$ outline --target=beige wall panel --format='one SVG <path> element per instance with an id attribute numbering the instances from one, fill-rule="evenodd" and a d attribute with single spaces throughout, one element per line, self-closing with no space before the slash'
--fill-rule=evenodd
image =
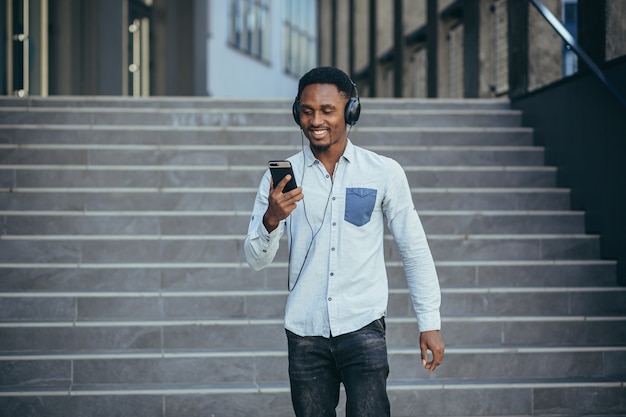
<path id="1" fill-rule="evenodd" d="M 449 97 L 450 91 L 450 86 L 451 78 L 455 75 L 450 73 L 451 63 L 452 52 L 450 49 L 451 42 L 450 41 L 449 36 L 454 26 L 459 23 L 455 20 L 450 19 L 442 20 L 440 19 L 438 23 L 438 69 L 437 92 L 438 97 Z"/>
<path id="2" fill-rule="evenodd" d="M 480 8 L 479 13 L 480 24 L 479 29 L 479 86 L 478 90 L 479 97 L 490 97 L 491 95 L 489 88 L 492 83 L 492 76 L 495 63 L 493 62 L 494 40 L 495 33 L 492 33 L 493 21 L 496 13 L 492 13 L 490 9 L 494 0 L 482 0 L 478 3 Z"/>
<path id="3" fill-rule="evenodd" d="M 444 10 L 449 6 L 457 0 L 439 0 L 438 4 L 439 6 L 439 10 L 440 12 Z"/>
<path id="4" fill-rule="evenodd" d="M 607 0 L 606 43 L 606 60 L 608 61 L 626 55 L 626 1 L 622 0 Z"/>
<path id="5" fill-rule="evenodd" d="M 508 45 L 507 34 L 507 16 L 506 12 L 507 0 L 480 0 L 480 11 L 479 58 L 480 62 L 479 75 L 479 97 L 484 98 L 491 98 L 502 92 L 508 82 L 504 82 L 509 73 L 505 71 L 508 57 L 507 52 Z"/>
<path id="6" fill-rule="evenodd" d="M 369 35 L 368 26 L 369 18 L 368 16 L 369 0 L 355 0 L 355 13 L 356 17 L 355 26 L 355 71 L 358 72 L 365 69 L 369 62 Z"/>
<path id="7" fill-rule="evenodd" d="M 426 0 L 403 0 L 403 20 L 404 34 L 407 35 L 417 30 L 426 25 L 427 21 L 426 10 Z"/>
<path id="8" fill-rule="evenodd" d="M 377 1 L 377 55 L 379 56 L 385 53 L 390 49 L 393 48 L 393 0 Z"/>
<path id="9" fill-rule="evenodd" d="M 423 45 L 422 47 L 412 50 L 409 58 L 406 75 L 407 75 L 404 90 L 403 92 L 405 97 L 427 98 L 427 50 Z"/>
<path id="10" fill-rule="evenodd" d="M 536 9 L 529 5 L 529 64 L 528 75 L 530 91 L 534 90 L 562 78 L 562 40 Z M 556 17 L 561 16 L 561 11 L 560 0 L 544 0 L 543 2 Z"/>
<path id="11" fill-rule="evenodd" d="M 349 55 L 348 51 L 349 43 L 349 2 L 345 1 L 339 1 L 337 4 L 338 13 L 337 18 L 337 61 L 336 66 L 346 72 L 349 72 Z"/>
<path id="12" fill-rule="evenodd" d="M 330 23 L 332 22 L 332 9 L 330 0 L 320 0 L 320 15 L 319 19 L 321 23 L 319 29 L 319 43 L 320 47 L 319 52 L 319 62 L 320 66 L 326 66 L 331 65 L 332 62 L 331 58 L 332 50 L 331 46 L 332 44 L 332 32 Z"/>

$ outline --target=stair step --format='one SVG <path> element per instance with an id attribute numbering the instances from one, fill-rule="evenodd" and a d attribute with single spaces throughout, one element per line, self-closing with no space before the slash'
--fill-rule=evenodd
<path id="1" fill-rule="evenodd" d="M 132 211 L 236 211 L 242 208 L 249 210 L 253 202 L 257 187 L 225 188 L 221 187 L 170 188 L 148 187 L 48 187 L 46 188 L 26 188 L 0 189 L 0 207 L 10 211 L 33 210 L 48 210 L 65 211 L 70 210 L 127 212 Z M 413 198 L 420 210 L 462 210 L 466 211 L 499 210 L 514 210 L 519 211 L 537 210 L 546 211 L 569 209 L 570 193 L 568 189 L 549 188 L 412 188 Z"/>
<path id="2" fill-rule="evenodd" d="M 101 170 L 97 167 L 57 166 L 46 166 L 45 170 L 35 166 L 22 166 L 16 165 L 0 166 L 0 187 L 10 188 L 23 187 L 57 187 L 61 186 L 74 187 L 173 187 L 180 186 L 189 187 L 214 186 L 253 185 L 258 183 L 263 173 L 267 168 L 263 166 L 253 167 L 201 167 L 191 170 L 185 166 L 172 167 L 162 166 L 158 168 L 141 166 L 130 169 L 123 167 L 107 167 Z M 514 187 L 518 186 L 533 187 L 554 187 L 556 183 L 556 169 L 547 167 L 500 167 L 471 166 L 467 167 L 405 167 L 409 183 L 416 187 Z"/>
<path id="3" fill-rule="evenodd" d="M 182 127 L 162 126 L 132 126 L 52 125 L 25 125 L 9 124 L 0 126 L 0 144 L 24 144 L 28 145 L 56 143 L 61 144 L 100 144 L 217 145 L 237 144 L 242 145 L 302 145 L 303 141 L 298 135 L 297 125 L 293 127 L 275 126 L 271 127 L 193 126 Z M 350 137 L 361 146 L 383 145 L 389 143 L 400 145 L 435 146 L 529 146 L 533 144 L 532 129 L 523 127 L 450 127 L 372 126 L 362 126 L 356 125 L 350 133 Z"/>
<path id="4" fill-rule="evenodd" d="M 5 165 L 25 164 L 69 165 L 107 165 L 113 162 L 117 165 L 139 165 L 238 166 L 242 165 L 258 166 L 259 162 L 286 158 L 300 150 L 301 146 L 263 145 L 250 146 L 228 145 L 63 145 L 56 144 L 12 145 L 0 145 L 0 164 Z M 544 158 L 544 149 L 539 147 L 485 146 L 385 146 L 375 145 L 367 148 L 396 160 L 402 165 L 485 166 L 542 166 Z"/>
<path id="5" fill-rule="evenodd" d="M 219 384 L 227 381 L 232 384 L 277 383 L 287 380 L 287 351 L 274 349 L 262 351 L 160 352 L 156 351 L 134 352 L 119 352 L 16 355 L 0 355 L 0 360 L 13 364 L 3 376 L 2 386 L 11 388 L 47 385 L 51 387 L 71 384 L 75 386 L 95 385 L 132 384 L 147 386 L 161 384 Z M 608 365 L 620 361 L 626 362 L 626 348 L 608 346 L 568 348 L 570 347 L 483 347 L 479 348 L 449 347 L 446 352 L 446 365 L 438 370 L 437 380 L 445 382 L 463 379 L 468 374 L 484 380 L 507 380 L 511 383 L 529 378 L 554 379 L 567 375 L 571 378 L 620 378 Z M 420 351 L 415 348 L 389 349 L 390 381 L 399 381 L 432 379 L 419 364 Z M 490 357 L 491 366 L 486 367 L 480 358 Z M 45 380 L 40 380 L 40 375 L 48 375 Z"/>
<path id="6" fill-rule="evenodd" d="M 3 322 L 44 321 L 53 320 L 100 321 L 123 320 L 130 316 L 135 320 L 148 320 L 153 319 L 172 320 L 195 319 L 204 320 L 238 318 L 259 318 L 280 319 L 283 315 L 287 295 L 286 291 L 256 289 L 235 291 L 196 291 L 190 292 L 172 291 L 112 292 L 97 291 L 85 292 L 61 292 L 45 293 L 29 291 L 23 292 L 0 293 L 0 318 Z M 626 288 L 620 287 L 508 288 L 504 287 L 492 288 L 443 288 L 442 293 L 442 314 L 447 316 L 494 315 L 559 316 L 602 315 L 626 316 Z M 408 291 L 404 289 L 393 289 L 389 295 L 389 316 L 409 316 L 414 314 Z"/>
<path id="7" fill-rule="evenodd" d="M 195 126 L 282 126 L 294 124 L 289 107 L 272 108 L 240 107 L 235 108 L 199 109 L 152 109 L 130 108 L 123 109 L 85 108 L 60 109 L 55 108 L 0 107 L 0 123 L 21 124 L 77 124 L 98 125 Z M 359 120 L 359 125 L 366 126 L 424 126 L 439 127 L 450 126 L 513 127 L 521 125 L 521 111 L 506 109 L 491 109 L 487 110 L 473 109 L 466 110 L 458 109 L 395 109 L 391 110 L 381 109 L 371 109 L 366 116 Z"/>
<path id="8" fill-rule="evenodd" d="M 89 212 L 79 211 L 69 212 L 47 211 L 34 212 L 28 211 L 0 211 L 0 215 L 5 217 L 4 235 L 0 235 L 0 239 L 15 239 L 21 236 L 30 236 L 39 235 L 43 240 L 48 235 L 101 235 L 108 234 L 123 235 L 186 234 L 191 235 L 200 234 L 208 230 L 215 234 L 234 234 L 242 231 L 242 226 L 248 223 L 251 212 L 218 211 L 210 212 L 170 211 L 158 213 L 152 212 Z M 571 211 L 512 211 L 420 211 L 420 217 L 427 234 L 475 234 L 479 233 L 508 234 L 528 234 L 551 233 L 584 234 L 584 213 Z"/>
<path id="9" fill-rule="evenodd" d="M 155 262 L 245 262 L 241 249 L 245 236 L 219 235 L 145 235 L 108 235 L 64 236 L 48 236 L 44 239 L 38 236 L 31 237 L 23 236 L 10 240 L 6 237 L 0 240 L 0 262 L 7 263 L 11 262 L 22 263 L 27 262 L 102 263 Z M 484 260 L 497 259 L 520 260 L 570 259 L 597 259 L 599 255 L 599 237 L 590 235 L 430 235 L 429 242 L 433 256 L 436 260 Z M 386 250 L 387 260 L 401 260 L 397 248 L 393 246 L 392 238 L 388 235 L 386 239 L 390 244 Z M 286 263 L 287 257 L 286 250 L 279 250 L 275 259 Z"/>
<path id="10" fill-rule="evenodd" d="M 51 417 L 66 416 L 69 409 L 76 415 L 132 415 L 138 417 L 160 415 L 183 415 L 193 417 L 207 415 L 241 417 L 253 416 L 264 417 L 284 417 L 293 415 L 288 385 L 284 383 L 242 384 L 197 385 L 193 384 L 141 385 L 118 384 L 101 386 L 95 385 L 67 386 L 56 388 L 42 387 L 0 391 L 0 406 L 10 414 L 30 417 L 45 414 Z M 491 380 L 476 384 L 465 380 L 447 381 L 390 381 L 388 385 L 393 417 L 407 417 L 415 415 L 415 404 L 420 403 L 420 415 L 427 417 L 449 415 L 468 417 L 491 415 L 500 415 L 544 417 L 559 415 L 579 415 L 580 411 L 609 417 L 623 415 L 623 381 L 599 378 L 571 379 L 528 379 L 523 381 Z M 345 402 L 341 401 L 337 415 L 345 414 Z"/>
<path id="11" fill-rule="evenodd" d="M 0 107 L 45 108 L 65 108 L 72 110 L 83 108 L 101 108 L 107 110 L 111 108 L 148 109 L 177 109 L 244 108 L 267 109 L 284 108 L 290 113 L 293 99 L 269 98 L 258 99 L 252 98 L 247 99 L 241 98 L 171 97 L 153 97 L 93 96 L 86 97 L 76 96 L 61 96 L 17 98 L 8 96 L 0 96 Z M 429 110 L 438 109 L 466 109 L 503 110 L 510 109 L 510 102 L 505 99 L 465 99 L 443 98 L 434 100 L 430 99 L 394 99 L 360 97 L 361 104 L 369 109 L 425 109 Z"/>
<path id="12" fill-rule="evenodd" d="M 282 318 L 196 319 L 109 320 L 105 321 L 85 320 L 0 322 L 0 351 L 31 352 L 148 349 L 177 350 L 199 350 L 240 349 L 250 345 L 257 349 L 284 349 L 285 337 Z M 598 346 L 609 345 L 616 346 L 626 344 L 626 317 L 610 315 L 604 316 L 577 316 L 573 315 L 537 316 L 467 316 L 443 316 L 444 337 L 448 345 L 479 346 L 520 346 L 539 345 Z M 414 317 L 388 317 L 387 341 L 390 347 L 402 348 L 419 346 L 419 331 Z M 36 331 L 38 343 L 33 345 L 32 336 Z"/>
<path id="13" fill-rule="evenodd" d="M 214 290 L 239 290 L 243 289 L 282 290 L 286 289 L 286 263 L 277 263 L 265 270 L 257 272 L 241 263 L 230 264 L 220 262 L 197 264 L 136 264 L 124 266 L 105 264 L 28 264 L 16 265 L 0 264 L 0 292 L 38 291 L 63 292 L 85 291 L 122 292 L 155 291 L 207 291 L 207 279 Z M 592 260 L 562 260 L 558 261 L 493 261 L 435 262 L 442 288 L 466 286 L 471 287 L 556 287 L 613 286 L 615 282 L 615 262 Z M 406 279 L 400 262 L 387 262 L 387 268 L 390 288 L 406 288 Z"/>

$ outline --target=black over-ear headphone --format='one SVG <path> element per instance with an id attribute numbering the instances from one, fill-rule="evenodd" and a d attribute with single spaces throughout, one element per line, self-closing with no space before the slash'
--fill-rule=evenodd
<path id="1" fill-rule="evenodd" d="M 345 107 L 344 114 L 346 124 L 353 126 L 356 124 L 359 118 L 361 109 L 359 97 L 357 87 L 355 83 L 351 80 L 349 80 L 352 85 L 355 95 L 354 97 L 351 97 Z M 300 122 L 300 104 L 299 95 L 296 97 L 292 106 L 292 112 L 294 120 L 297 125 L 301 127 Z"/>

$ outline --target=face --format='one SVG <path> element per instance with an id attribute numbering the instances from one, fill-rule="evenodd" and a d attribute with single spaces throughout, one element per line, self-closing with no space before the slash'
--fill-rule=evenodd
<path id="1" fill-rule="evenodd" d="M 347 139 L 347 133 L 344 112 L 348 98 L 338 90 L 334 84 L 310 84 L 303 89 L 300 98 L 300 124 L 304 134 L 310 142 L 311 148 L 316 155 L 336 148 L 343 150 Z"/>

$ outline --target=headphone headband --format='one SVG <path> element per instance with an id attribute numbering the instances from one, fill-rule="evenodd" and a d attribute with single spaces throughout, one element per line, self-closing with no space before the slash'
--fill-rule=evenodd
<path id="1" fill-rule="evenodd" d="M 361 108 L 360 103 L 357 87 L 355 83 L 349 78 L 348 79 L 352 86 L 355 96 L 350 98 L 345 107 L 344 112 L 345 123 L 353 127 L 357 122 L 360 116 L 360 112 Z M 299 93 L 296 97 L 292 106 L 292 113 L 294 120 L 298 126 L 302 127 L 300 123 L 300 104 Z"/>

